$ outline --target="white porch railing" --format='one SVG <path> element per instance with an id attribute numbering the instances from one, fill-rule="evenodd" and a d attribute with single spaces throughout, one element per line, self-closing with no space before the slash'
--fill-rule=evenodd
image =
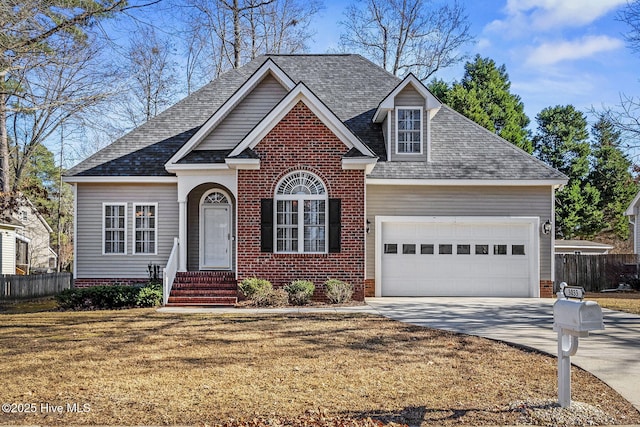
<path id="1" fill-rule="evenodd" d="M 166 267 L 163 270 L 163 305 L 167 305 L 168 300 L 172 287 L 178 268 L 179 254 L 178 255 L 179 243 L 179 239 L 174 237 L 174 244 L 172 250 L 168 259 Z"/>

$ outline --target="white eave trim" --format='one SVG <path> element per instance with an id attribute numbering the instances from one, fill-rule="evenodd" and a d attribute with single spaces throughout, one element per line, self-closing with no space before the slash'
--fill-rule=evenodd
<path id="1" fill-rule="evenodd" d="M 378 158 L 342 158 L 342 170 L 348 170 L 363 169 L 366 175 L 370 174 L 373 169 L 377 163 Z"/>
<path id="2" fill-rule="evenodd" d="M 639 200 L 640 202 L 640 192 L 638 192 L 638 193 L 634 198 L 625 212 L 625 216 L 631 216 L 635 215 L 635 207 L 638 202 Z"/>
<path id="3" fill-rule="evenodd" d="M 5 223 L 0 223 L 0 229 L 4 229 L 14 231 L 17 229 L 22 229 L 25 227 L 22 225 L 13 224 Z"/>
<path id="4" fill-rule="evenodd" d="M 180 171 L 206 170 L 227 170 L 228 168 L 227 163 L 185 163 L 183 164 L 173 164 L 166 167 L 167 171 L 171 173 L 176 173 Z"/>
<path id="5" fill-rule="evenodd" d="M 199 144 L 255 87 L 269 74 L 270 74 L 289 91 L 294 88 L 295 82 L 280 68 L 269 57 L 255 73 L 229 98 L 224 103 L 184 145 L 174 155 L 164 166 L 168 170 L 171 168 L 181 159 Z"/>
<path id="6" fill-rule="evenodd" d="M 405 77 L 380 103 L 373 117 L 373 122 L 379 123 L 383 121 L 387 112 L 393 110 L 395 107 L 395 97 L 406 87 L 411 84 L 418 93 L 424 98 L 425 102 L 424 106 L 431 116 L 432 118 L 442 105 L 442 104 L 426 87 L 423 83 L 412 74 L 411 73 Z"/>
<path id="7" fill-rule="evenodd" d="M 582 251 L 589 250 L 610 250 L 614 248 L 614 246 L 603 244 L 588 244 L 584 245 L 572 244 L 558 244 L 556 240 L 556 242 L 553 248 L 557 249 L 584 250 Z"/>
<path id="8" fill-rule="evenodd" d="M 20 240 L 26 243 L 30 243 L 31 241 L 31 239 L 25 236 L 18 233 L 16 233 L 15 236 L 17 240 Z"/>
<path id="9" fill-rule="evenodd" d="M 375 185 L 418 185 L 441 186 L 551 186 L 558 187 L 567 183 L 563 180 L 482 180 L 462 179 L 458 180 L 452 179 L 388 179 L 366 178 L 366 184 Z"/>
<path id="10" fill-rule="evenodd" d="M 330 109 L 308 88 L 301 81 L 280 102 L 254 128 L 234 149 L 229 155 L 229 157 L 237 156 L 248 148 L 253 149 L 284 117 L 300 100 L 349 148 L 357 148 L 363 156 L 375 157 L 375 154 L 358 139 Z"/>
<path id="11" fill-rule="evenodd" d="M 258 170 L 260 169 L 260 159 L 232 159 L 228 158 L 224 160 L 229 169 Z"/>
<path id="12" fill-rule="evenodd" d="M 68 177 L 63 177 L 63 182 L 70 183 L 177 183 L 177 177 L 173 176 L 70 176 Z"/>

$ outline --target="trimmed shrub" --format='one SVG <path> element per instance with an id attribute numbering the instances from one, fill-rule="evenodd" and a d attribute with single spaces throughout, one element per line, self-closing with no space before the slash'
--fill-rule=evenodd
<path id="1" fill-rule="evenodd" d="M 253 301 L 256 306 L 267 307 L 278 307 L 287 305 L 289 296 L 283 289 L 276 289 L 271 288 L 267 289 L 262 289 L 255 293 L 254 296 Z"/>
<path id="2" fill-rule="evenodd" d="M 163 295 L 163 290 L 162 285 L 151 283 L 147 285 L 140 288 L 136 298 L 136 307 L 156 307 L 162 305 Z"/>
<path id="3" fill-rule="evenodd" d="M 67 289 L 59 293 L 55 298 L 60 308 L 64 310 L 85 310 L 108 309 L 117 309 L 139 307 L 153 307 L 161 304 L 162 298 L 162 288 L 158 285 L 147 285 L 142 287 L 138 286 L 99 286 L 84 288 L 77 288 Z"/>
<path id="4" fill-rule="evenodd" d="M 329 301 L 334 304 L 339 304 L 348 302 L 351 300 L 354 290 L 352 285 L 343 281 L 335 279 L 329 279 L 324 283 L 325 287 L 325 293 Z"/>
<path id="5" fill-rule="evenodd" d="M 253 300 L 257 292 L 263 294 L 273 289 L 272 285 L 269 281 L 264 279 L 259 279 L 254 277 L 244 279 L 238 286 L 239 289 L 246 298 Z"/>
<path id="6" fill-rule="evenodd" d="M 286 285 L 285 284 L 284 289 L 288 295 L 289 302 L 294 305 L 304 305 L 308 303 L 311 298 L 315 289 L 313 282 L 305 280 L 296 280 Z"/>

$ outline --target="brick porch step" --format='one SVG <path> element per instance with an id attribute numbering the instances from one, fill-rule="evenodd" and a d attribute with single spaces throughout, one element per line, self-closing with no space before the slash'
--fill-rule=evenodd
<path id="1" fill-rule="evenodd" d="M 237 302 L 237 285 L 234 272 L 226 271 L 194 271 L 190 272 L 177 272 L 168 301 L 167 306 L 234 306 Z"/>
<path id="2" fill-rule="evenodd" d="M 215 288 L 213 289 L 205 288 L 193 289 L 189 288 L 185 289 L 177 289 L 173 288 L 170 296 L 179 297 L 189 297 L 193 296 L 195 297 L 200 296 L 205 297 L 213 295 L 223 297 L 221 296 L 230 297 L 237 297 L 237 289 L 219 289 Z"/>
<path id="3" fill-rule="evenodd" d="M 237 297 L 174 297 L 170 296 L 168 301 L 167 306 L 231 306 L 235 305 L 237 301 Z"/>

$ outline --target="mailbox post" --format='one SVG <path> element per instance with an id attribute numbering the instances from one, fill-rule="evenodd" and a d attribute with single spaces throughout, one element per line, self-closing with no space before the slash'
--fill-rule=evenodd
<path id="1" fill-rule="evenodd" d="M 580 287 L 569 287 L 563 281 L 560 285 L 560 290 L 557 294 L 558 298 L 553 307 L 554 315 L 554 330 L 558 332 L 558 397 L 561 407 L 565 408 L 571 406 L 571 395 L 570 356 L 575 355 L 577 351 L 579 337 L 589 337 L 589 331 L 604 329 L 602 311 L 599 305 L 593 301 L 582 301 L 584 294 L 584 289 Z"/>

